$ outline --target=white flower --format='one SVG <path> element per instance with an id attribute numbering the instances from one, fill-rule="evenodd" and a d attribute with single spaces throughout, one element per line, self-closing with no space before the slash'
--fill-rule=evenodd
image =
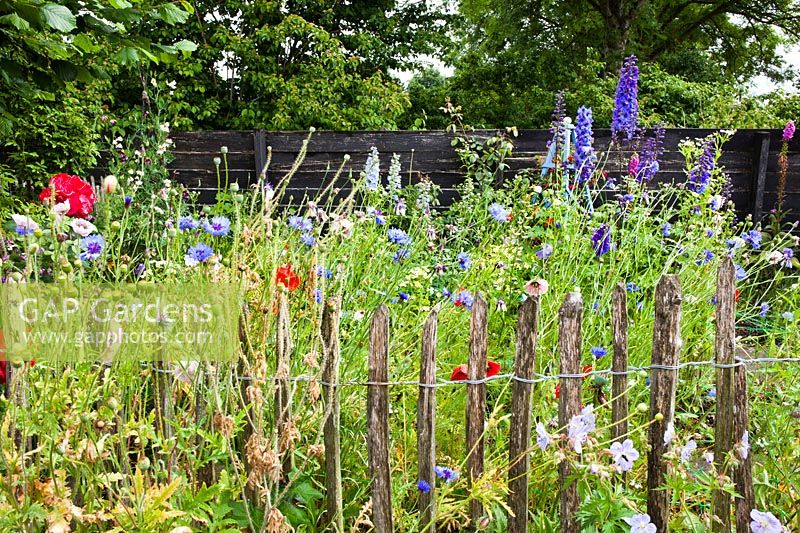
<path id="1" fill-rule="evenodd" d="M 69 212 L 71 206 L 69 200 L 65 200 L 64 202 L 58 203 L 52 206 L 51 211 L 57 221 Z"/>
<path id="2" fill-rule="evenodd" d="M 96 226 L 87 220 L 81 219 L 73 219 L 70 225 L 73 231 L 78 235 L 82 237 L 86 237 L 97 230 Z"/>
<path id="3" fill-rule="evenodd" d="M 633 516 L 624 518 L 622 519 L 631 527 L 630 532 L 633 533 L 656 533 L 657 529 L 655 525 L 651 523 L 651 520 L 648 514 L 638 514 Z"/>
<path id="4" fill-rule="evenodd" d="M 778 263 L 783 260 L 784 256 L 783 257 L 783 252 L 776 250 L 772 252 L 767 256 L 769 263 L 773 265 Z"/>
<path id="5" fill-rule="evenodd" d="M 714 456 L 713 452 L 707 451 L 702 454 L 702 455 L 707 464 L 712 464 L 714 460 Z"/>
<path id="6" fill-rule="evenodd" d="M 169 122 L 165 122 L 159 126 L 160 131 L 167 133 L 170 131 L 170 124 Z"/>
<path id="7" fill-rule="evenodd" d="M 668 446 L 670 445 L 675 436 L 674 424 L 671 420 L 667 425 L 664 435 L 664 444 Z"/>
<path id="8" fill-rule="evenodd" d="M 536 426 L 537 438 L 537 444 L 543 452 L 552 441 L 551 435 L 547 431 L 543 423 L 539 421 Z"/>
<path id="9" fill-rule="evenodd" d="M 345 217 L 339 216 L 332 222 L 331 228 L 334 233 L 339 233 L 346 237 L 350 236 L 354 225 L 352 221 Z"/>
<path id="10" fill-rule="evenodd" d="M 742 435 L 741 440 L 735 447 L 738 453 L 743 460 L 746 460 L 749 454 L 750 447 L 749 440 L 749 431 L 744 431 Z"/>
<path id="11" fill-rule="evenodd" d="M 172 81 L 166 83 L 167 87 L 173 90 L 175 90 L 177 86 L 177 84 L 176 80 L 172 80 Z"/>

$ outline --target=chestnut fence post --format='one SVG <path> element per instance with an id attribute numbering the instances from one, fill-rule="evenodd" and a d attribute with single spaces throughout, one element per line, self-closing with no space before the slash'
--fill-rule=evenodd
<path id="1" fill-rule="evenodd" d="M 509 440 L 509 463 L 508 482 L 509 488 L 508 505 L 513 514 L 509 518 L 508 528 L 510 533 L 526 533 L 528 517 L 528 484 L 530 464 L 531 424 L 531 401 L 533 384 L 522 380 L 533 380 L 535 368 L 535 356 L 538 328 L 538 321 L 539 298 L 535 296 L 527 299 L 520 307 L 518 315 L 515 374 L 521 380 L 514 380 L 512 385 L 511 422 Z"/>
<path id="2" fill-rule="evenodd" d="M 715 341 L 716 385 L 715 449 L 714 454 L 717 471 L 719 475 L 730 475 L 727 468 L 728 456 L 733 447 L 734 427 L 734 392 L 733 387 L 735 336 L 735 275 L 733 261 L 726 255 L 722 260 L 718 269 L 716 297 L 716 337 Z M 721 490 L 715 490 L 712 499 L 712 531 L 717 532 L 731 532 L 731 499 L 729 494 Z"/>
<path id="3" fill-rule="evenodd" d="M 337 533 L 344 533 L 342 491 L 340 425 L 340 402 L 339 379 L 340 350 L 339 343 L 339 322 L 340 298 L 332 298 L 327 300 L 323 309 L 321 327 L 322 347 L 324 352 L 322 373 L 323 389 L 323 396 L 325 401 L 326 417 L 323 430 L 325 447 L 326 491 L 326 509 L 328 522 Z"/>
<path id="4" fill-rule="evenodd" d="M 567 427 L 572 417 L 580 413 L 581 407 L 581 390 L 582 378 L 578 377 L 580 370 L 582 303 L 581 293 L 573 292 L 568 294 L 559 311 L 559 331 L 558 346 L 560 357 L 560 372 L 562 376 L 560 381 L 559 410 L 559 423 L 565 436 L 569 433 Z M 580 525 L 575 515 L 579 508 L 579 495 L 576 481 L 568 481 L 571 475 L 571 468 L 567 460 L 559 463 L 559 481 L 561 490 L 560 509 L 561 533 L 579 533 Z"/>
<path id="5" fill-rule="evenodd" d="M 470 343 L 468 365 L 468 374 L 466 416 L 466 433 L 467 463 L 469 475 L 468 481 L 470 485 L 484 473 L 484 431 L 486 411 L 486 386 L 485 382 L 475 383 L 468 382 L 484 380 L 486 376 L 488 332 L 487 315 L 487 304 L 484 297 L 479 293 L 474 298 L 470 319 Z M 483 508 L 480 502 L 473 499 L 470 503 L 470 514 L 472 526 L 476 527 L 483 514 Z"/>
<path id="6" fill-rule="evenodd" d="M 438 306 L 432 310 L 423 327 L 421 352 L 419 393 L 417 408 L 418 479 L 427 482 L 431 489 L 427 492 L 420 492 L 420 530 L 429 533 L 434 533 L 436 528 L 435 487 L 435 475 L 436 441 L 435 437 L 436 409 L 436 350 L 438 319 Z"/>
<path id="7" fill-rule="evenodd" d="M 368 419 L 367 436 L 369 464 L 373 476 L 372 483 L 372 513 L 375 530 L 380 533 L 393 532 L 392 519 L 391 486 L 389 458 L 388 395 L 388 356 L 389 312 L 386 304 L 382 304 L 374 313 L 370 326 L 368 374 L 367 415 Z"/>
<path id="8" fill-rule="evenodd" d="M 680 328 L 681 306 L 681 291 L 678 278 L 674 275 L 663 275 L 657 286 L 655 296 L 655 316 L 651 363 L 650 417 L 647 488 L 648 486 L 648 514 L 658 531 L 668 531 L 670 504 L 670 494 L 665 485 L 668 465 L 663 456 L 668 450 L 669 446 L 664 439 L 664 435 L 673 421 L 677 378 L 677 368 L 681 346 Z"/>
<path id="9" fill-rule="evenodd" d="M 613 293 L 612 300 L 612 318 L 613 349 L 612 372 L 612 437 L 614 441 L 620 441 L 624 439 L 628 432 L 627 418 L 628 414 L 628 399 L 627 392 L 628 380 L 627 376 L 628 366 L 628 321 L 626 288 L 623 283 L 618 283 Z"/>

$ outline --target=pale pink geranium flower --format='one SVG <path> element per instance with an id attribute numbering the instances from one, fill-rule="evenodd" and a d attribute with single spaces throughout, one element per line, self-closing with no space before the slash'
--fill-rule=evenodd
<path id="1" fill-rule="evenodd" d="M 527 283 L 524 288 L 525 292 L 530 296 L 541 296 L 545 294 L 549 289 L 549 285 L 547 281 L 542 279 L 537 279 Z"/>
<path id="2" fill-rule="evenodd" d="M 84 219 L 75 218 L 77 219 L 73 219 L 70 225 L 73 231 L 78 235 L 82 237 L 86 237 L 97 230 L 96 226 L 90 222 Z"/>

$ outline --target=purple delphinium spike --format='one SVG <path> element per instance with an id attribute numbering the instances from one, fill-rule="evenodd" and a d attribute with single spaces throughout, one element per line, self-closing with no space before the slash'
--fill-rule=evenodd
<path id="1" fill-rule="evenodd" d="M 782 134 L 782 142 L 789 142 L 793 137 L 795 133 L 796 129 L 795 124 L 793 120 L 789 120 L 786 124 Z"/>
<path id="2" fill-rule="evenodd" d="M 611 251 L 612 247 L 611 234 L 609 224 L 603 224 L 594 231 L 591 236 L 592 246 L 597 256 L 599 257 Z"/>
<path id="3" fill-rule="evenodd" d="M 593 124 L 592 109 L 582 106 L 578 109 L 575 130 L 575 168 L 579 172 L 577 177 L 579 183 L 586 183 L 591 177 L 596 165 L 597 158 L 594 151 L 593 144 L 594 139 L 592 129 Z"/>
<path id="4" fill-rule="evenodd" d="M 632 140 L 636 132 L 637 128 L 639 110 L 638 99 L 638 82 L 639 70 L 636 64 L 637 60 L 635 56 L 629 56 L 623 62 L 617 87 L 611 125 L 612 137 L 619 142 L 628 142 Z"/>
<path id="5" fill-rule="evenodd" d="M 641 152 L 637 177 L 638 182 L 647 182 L 651 181 L 660 168 L 659 159 L 663 154 L 664 150 L 664 141 L 665 131 L 662 125 L 655 128 L 653 136 L 648 138 L 644 143 Z"/>
<path id="6" fill-rule="evenodd" d="M 714 138 L 710 136 L 706 138 L 703 144 L 703 151 L 688 176 L 688 188 L 693 191 L 701 194 L 705 192 L 708 186 L 713 171 L 715 167 L 715 162 L 716 148 Z"/>

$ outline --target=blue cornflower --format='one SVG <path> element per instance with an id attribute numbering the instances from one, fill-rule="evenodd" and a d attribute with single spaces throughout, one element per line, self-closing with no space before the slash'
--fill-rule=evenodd
<path id="1" fill-rule="evenodd" d="M 419 480 L 417 484 L 417 487 L 420 492 L 425 493 L 429 493 L 431 489 L 431 484 L 424 480 Z"/>
<path id="2" fill-rule="evenodd" d="M 320 278 L 325 277 L 325 279 L 331 279 L 331 278 L 333 274 L 331 270 L 327 269 L 320 265 L 318 265 L 316 271 L 317 277 Z"/>
<path id="3" fill-rule="evenodd" d="M 135 269 L 134 270 L 134 276 L 137 278 L 141 277 L 144 273 L 146 269 L 145 265 L 143 263 L 139 263 Z"/>
<path id="4" fill-rule="evenodd" d="M 594 357 L 598 359 L 603 357 L 607 355 L 607 350 L 604 348 L 599 346 L 596 346 L 592 347 L 590 352 Z"/>
<path id="5" fill-rule="evenodd" d="M 188 266 L 195 266 L 208 260 L 213 254 L 213 249 L 209 246 L 203 243 L 199 243 L 194 246 L 190 247 L 185 257 L 185 264 Z"/>
<path id="6" fill-rule="evenodd" d="M 449 483 L 457 479 L 459 475 L 456 471 L 448 467 L 436 466 L 434 469 L 435 475 L 440 478 L 447 483 Z"/>
<path id="7" fill-rule="evenodd" d="M 594 302 L 592 305 L 592 310 L 593 312 L 597 312 L 598 311 L 600 307 L 600 303 L 598 302 Z"/>
<path id="8" fill-rule="evenodd" d="M 442 296 L 445 298 L 450 298 L 451 294 L 451 290 L 450 292 L 447 288 L 443 287 L 441 290 Z"/>
<path id="9" fill-rule="evenodd" d="M 396 262 L 402 262 L 406 260 L 409 256 L 410 253 L 408 249 L 399 249 L 394 253 L 393 257 L 393 261 Z"/>
<path id="10" fill-rule="evenodd" d="M 511 212 L 499 203 L 494 203 L 489 206 L 489 213 L 491 217 L 495 220 L 499 222 L 507 222 L 510 220 Z"/>
<path id="11" fill-rule="evenodd" d="M 787 268 L 793 268 L 792 259 L 794 255 L 792 248 L 784 248 L 783 253 L 782 251 L 783 257 L 783 266 Z"/>
<path id="12" fill-rule="evenodd" d="M 463 307 L 471 311 L 474 301 L 474 296 L 467 290 L 461 290 L 456 296 L 454 300 L 455 307 Z"/>
<path id="13" fill-rule="evenodd" d="M 469 269 L 471 265 L 471 259 L 467 253 L 462 251 L 458 254 L 457 259 L 460 267 L 465 270 Z"/>
<path id="14" fill-rule="evenodd" d="M 765 302 L 760 305 L 759 311 L 759 315 L 762 317 L 766 317 L 768 313 L 770 307 L 768 303 Z"/>
<path id="15" fill-rule="evenodd" d="M 575 167 L 578 172 L 577 179 L 579 183 L 585 183 L 590 179 L 595 169 L 597 158 L 594 151 L 593 144 L 594 139 L 592 128 L 593 124 L 592 109 L 582 106 L 577 111 L 575 130 Z"/>
<path id="16" fill-rule="evenodd" d="M 366 209 L 366 213 L 369 217 L 373 218 L 377 225 L 385 225 L 386 221 L 385 217 L 380 210 L 369 205 Z"/>
<path id="17" fill-rule="evenodd" d="M 295 230 L 303 232 L 310 232 L 312 228 L 312 221 L 308 218 L 297 216 L 290 216 L 287 223 L 289 227 Z"/>
<path id="18" fill-rule="evenodd" d="M 637 312 L 641 312 L 643 309 L 644 305 L 644 301 L 638 301 L 636 305 L 636 308 Z"/>
<path id="19" fill-rule="evenodd" d="M 308 247 L 312 247 L 315 245 L 316 241 L 313 235 L 309 233 L 302 233 L 300 237 L 301 242 Z"/>
<path id="20" fill-rule="evenodd" d="M 404 292 L 399 292 L 398 295 L 399 299 L 404 302 L 409 300 L 409 294 Z"/>
<path id="21" fill-rule="evenodd" d="M 782 313 L 782 316 L 785 320 L 790 321 L 794 321 L 794 313 L 792 312 L 787 311 L 787 312 Z"/>
<path id="22" fill-rule="evenodd" d="M 549 244 L 543 244 L 541 249 L 536 252 L 535 254 L 539 259 L 546 260 L 552 255 L 553 251 L 553 247 Z"/>
<path id="23" fill-rule="evenodd" d="M 704 250 L 700 258 L 696 260 L 696 264 L 699 265 L 704 265 L 710 262 L 714 257 L 714 253 L 707 249 L 705 250 Z"/>
<path id="24" fill-rule="evenodd" d="M 231 224 L 229 218 L 222 216 L 212 217 L 211 221 L 205 220 L 203 226 L 205 231 L 209 234 L 216 237 L 225 236 L 229 234 Z"/>
<path id="25" fill-rule="evenodd" d="M 603 224 L 596 229 L 591 235 L 592 247 L 597 257 L 599 257 L 611 251 L 612 247 L 610 228 L 608 224 Z"/>
<path id="26" fill-rule="evenodd" d="M 80 259 L 83 261 L 92 261 L 98 259 L 102 253 L 105 245 L 104 238 L 99 234 L 93 234 L 86 237 L 81 240 L 81 249 L 84 251 L 80 253 Z"/>
<path id="27" fill-rule="evenodd" d="M 667 222 L 662 225 L 661 230 L 662 236 L 667 237 L 671 234 L 672 226 L 671 224 Z"/>
<path id="28" fill-rule="evenodd" d="M 713 136 L 709 136 L 704 142 L 702 152 L 695 165 L 689 172 L 687 187 L 691 190 L 701 194 L 705 192 L 708 186 L 713 171 L 715 167 L 716 146 Z"/>
<path id="29" fill-rule="evenodd" d="M 735 267 L 735 276 L 737 280 L 742 280 L 746 279 L 748 275 L 744 268 L 738 265 L 734 265 Z"/>
<path id="30" fill-rule="evenodd" d="M 754 249 L 759 249 L 761 245 L 762 235 L 760 231 L 756 229 L 754 229 L 742 235 L 742 239 Z"/>
<path id="31" fill-rule="evenodd" d="M 706 230 L 706 232 L 707 238 L 710 238 L 714 236 L 714 231 L 710 229 Z"/>
<path id="32" fill-rule="evenodd" d="M 125 208 L 131 207 L 130 206 L 132 202 L 132 197 L 128 195 L 127 194 L 124 198 L 124 204 Z"/>
<path id="33" fill-rule="evenodd" d="M 619 141 L 630 141 L 636 133 L 639 112 L 638 97 L 638 82 L 639 70 L 636 64 L 636 56 L 629 56 L 624 62 L 620 72 L 620 76 L 616 91 L 611 127 L 613 137 Z"/>
<path id="34" fill-rule="evenodd" d="M 411 243 L 411 239 L 409 235 L 404 231 L 398 228 L 389 228 L 387 235 L 388 239 L 391 243 L 396 244 L 402 246 L 407 246 Z"/>
<path id="35" fill-rule="evenodd" d="M 320 288 L 316 288 L 315 290 L 314 288 L 314 296 L 315 302 L 319 304 L 322 303 L 323 299 L 323 294 L 321 289 Z"/>
<path id="36" fill-rule="evenodd" d="M 181 231 L 188 231 L 193 230 L 198 228 L 200 224 L 198 220 L 191 216 L 181 216 L 178 221 L 178 229 Z"/>

